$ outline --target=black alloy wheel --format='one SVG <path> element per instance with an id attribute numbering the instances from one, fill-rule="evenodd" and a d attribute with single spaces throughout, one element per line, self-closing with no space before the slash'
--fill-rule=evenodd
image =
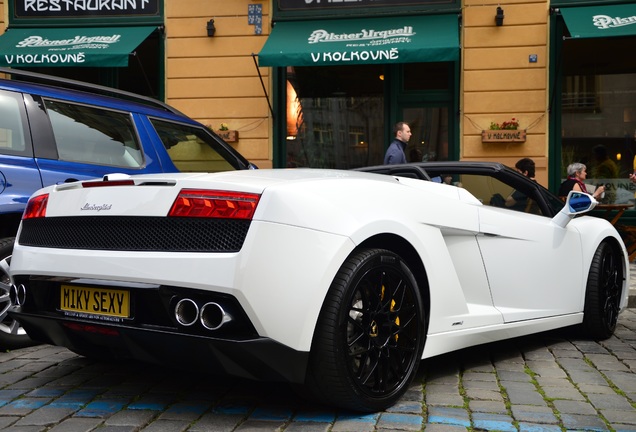
<path id="1" fill-rule="evenodd" d="M 360 411 L 371 412 L 385 409 L 394 404 L 407 390 L 417 371 L 425 342 L 426 320 L 418 285 L 410 269 L 399 256 L 389 251 L 380 249 L 369 249 L 356 252 L 345 261 L 331 285 L 321 312 L 311 350 L 308 389 L 325 403 Z"/>
<path id="2" fill-rule="evenodd" d="M 583 329 L 587 337 L 595 339 L 607 339 L 613 334 L 617 324 L 624 278 L 623 269 L 623 258 L 620 250 L 607 242 L 602 242 L 596 251 L 591 264 L 587 282 L 584 314 Z"/>

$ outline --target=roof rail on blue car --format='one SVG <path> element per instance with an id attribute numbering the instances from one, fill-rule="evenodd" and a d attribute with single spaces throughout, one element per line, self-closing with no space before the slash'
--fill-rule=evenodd
<path id="1" fill-rule="evenodd" d="M 0 72 L 18 78 L 27 78 L 26 82 L 34 82 L 72 90 L 77 90 L 105 96 L 117 97 L 131 101 L 140 103 L 162 109 L 178 115 L 185 115 L 175 108 L 163 102 L 153 98 L 122 90 L 114 88 L 76 80 L 42 74 L 34 72 L 4 67 L 0 67 Z"/>

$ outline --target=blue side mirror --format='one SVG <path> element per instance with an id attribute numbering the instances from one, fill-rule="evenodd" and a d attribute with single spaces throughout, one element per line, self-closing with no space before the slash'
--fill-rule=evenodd
<path id="1" fill-rule="evenodd" d="M 584 212 L 593 208 L 596 204 L 596 202 L 593 204 L 593 199 L 591 195 L 580 192 L 571 191 L 568 196 L 567 201 L 568 204 L 572 213 L 577 213 Z"/>
<path id="2" fill-rule="evenodd" d="M 576 191 L 570 191 L 568 195 L 564 206 L 560 212 L 552 219 L 552 222 L 559 226 L 564 228 L 574 216 L 591 211 L 598 203 L 593 197 L 592 195 Z"/>

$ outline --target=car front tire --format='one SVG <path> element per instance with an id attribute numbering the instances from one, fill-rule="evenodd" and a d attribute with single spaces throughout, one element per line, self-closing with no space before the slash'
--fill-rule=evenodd
<path id="1" fill-rule="evenodd" d="M 620 306 L 623 278 L 624 280 L 622 255 L 619 249 L 614 247 L 607 242 L 603 242 L 598 247 L 592 260 L 587 281 L 584 313 L 583 330 L 586 336 L 598 340 L 607 339 L 613 334 L 617 324 Z"/>
<path id="2" fill-rule="evenodd" d="M 5 238 L 0 240 L 0 349 L 16 349 L 30 346 L 35 344 L 29 337 L 19 323 L 15 320 L 8 316 L 8 309 L 12 304 L 9 295 L 11 283 L 9 275 L 9 266 L 14 243 L 14 238 Z"/>
<path id="3" fill-rule="evenodd" d="M 416 374 L 424 346 L 426 330 L 426 321 L 418 285 L 412 272 L 399 256 L 389 251 L 380 249 L 365 249 L 353 254 L 344 263 L 332 283 L 321 311 L 312 345 L 306 389 L 324 403 L 359 411 L 371 412 L 383 410 L 391 406 L 405 393 Z"/>

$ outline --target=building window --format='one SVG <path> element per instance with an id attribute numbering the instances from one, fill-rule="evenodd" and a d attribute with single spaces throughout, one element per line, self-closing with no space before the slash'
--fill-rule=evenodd
<path id="1" fill-rule="evenodd" d="M 571 39 L 563 41 L 563 90 L 561 96 L 562 117 L 561 122 L 561 179 L 565 179 L 567 166 L 574 162 L 583 162 L 587 167 L 587 183 L 593 186 L 605 184 L 606 192 L 603 202 L 612 203 L 628 203 L 634 201 L 634 186 L 628 179 L 628 174 L 632 172 L 636 146 L 636 62 L 626 59 L 623 53 L 630 51 L 628 47 L 634 45 L 636 38 L 593 38 L 589 39 Z"/>
<path id="2" fill-rule="evenodd" d="M 288 167 L 305 167 L 346 169 L 382 163 L 385 146 L 384 139 L 385 135 L 384 122 L 385 111 L 383 78 L 384 78 L 383 66 L 371 65 L 353 66 L 287 67 L 287 107 L 286 154 Z"/>
<path id="3" fill-rule="evenodd" d="M 596 112 L 600 111 L 597 87 L 598 76 L 573 75 L 573 76 L 565 76 L 564 89 L 562 103 L 562 108 L 563 112 Z"/>

